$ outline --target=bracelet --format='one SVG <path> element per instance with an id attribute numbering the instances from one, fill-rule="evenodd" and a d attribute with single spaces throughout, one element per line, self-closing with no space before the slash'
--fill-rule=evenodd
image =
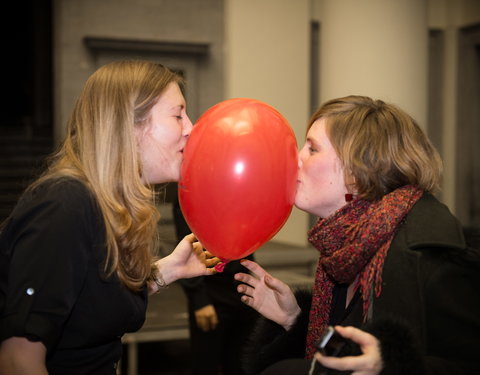
<path id="1" fill-rule="evenodd" d="M 158 288 L 156 292 L 157 293 L 159 293 L 161 289 L 169 288 L 168 287 L 162 276 L 160 271 L 152 273 L 152 279 L 157 286 Z"/>

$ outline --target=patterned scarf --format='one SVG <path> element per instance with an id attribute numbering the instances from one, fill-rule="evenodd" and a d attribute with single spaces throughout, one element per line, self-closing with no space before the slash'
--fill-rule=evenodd
<path id="1" fill-rule="evenodd" d="M 404 186 L 386 195 L 377 201 L 371 202 L 361 199 L 354 200 L 326 219 L 320 219 L 317 223 L 309 232 L 309 241 L 318 249 L 320 253 L 312 299 L 306 345 L 306 358 L 311 359 L 315 351 L 315 345 L 329 321 L 330 309 L 332 302 L 332 294 L 334 283 L 351 284 L 358 277 L 358 286 L 361 292 L 363 303 L 363 315 L 366 320 L 373 288 L 377 298 L 381 292 L 381 275 L 386 254 L 397 229 L 404 218 L 423 193 L 421 189 L 411 186 Z"/>

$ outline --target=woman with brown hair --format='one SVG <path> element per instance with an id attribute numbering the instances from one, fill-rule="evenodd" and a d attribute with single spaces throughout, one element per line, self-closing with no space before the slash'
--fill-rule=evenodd
<path id="1" fill-rule="evenodd" d="M 118 61 L 101 67 L 87 81 L 77 101 L 68 125 L 66 137 L 58 152 L 53 155 L 44 174 L 28 188 L 3 226 L 0 238 L 0 374 L 113 374 L 121 355 L 121 338 L 124 333 L 138 330 L 144 322 L 148 293 L 154 293 L 177 279 L 213 274 L 211 267 L 215 262 L 191 234 L 186 236 L 169 256 L 161 259 L 156 257 L 158 212 L 156 208 L 153 185 L 179 179 L 183 149 L 193 126 L 186 113 L 185 100 L 180 90 L 181 78 L 160 64 L 143 61 Z"/>
<path id="2" fill-rule="evenodd" d="M 396 106 L 361 96 L 350 96 L 328 101 L 314 114 L 310 122 L 305 145 L 300 151 L 298 186 L 295 203 L 298 208 L 317 216 L 319 220 L 308 233 L 309 240 L 320 253 L 313 292 L 292 292 L 288 286 L 270 275 L 256 263 L 247 261 L 242 262 L 253 274 L 237 274 L 236 279 L 245 283 L 237 288 L 244 302 L 265 316 L 257 325 L 245 363 L 248 372 L 269 374 L 306 373 L 332 373 L 343 371 L 359 375 L 390 374 L 467 374 L 480 373 L 478 342 L 480 335 L 480 270 L 477 252 L 467 248 L 460 223 L 432 194 L 438 188 L 441 171 L 441 161 L 436 151 L 415 121 Z M 347 343 L 333 355 L 319 347 L 329 326 L 335 326 L 336 333 Z"/>

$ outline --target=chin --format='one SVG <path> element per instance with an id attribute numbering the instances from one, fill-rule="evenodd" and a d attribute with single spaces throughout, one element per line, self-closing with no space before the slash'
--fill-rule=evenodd
<path id="1" fill-rule="evenodd" d="M 179 180 L 179 176 L 171 176 L 169 177 L 164 179 L 161 183 L 171 183 L 178 182 Z"/>
<path id="2" fill-rule="evenodd" d="M 306 207 L 306 205 L 299 200 L 295 199 L 294 205 L 297 209 L 308 212 L 308 207 Z"/>
<path id="3" fill-rule="evenodd" d="M 178 180 L 178 175 L 172 175 L 167 175 L 157 176 L 156 178 L 152 178 L 147 180 L 147 183 L 151 185 L 165 184 L 166 183 L 177 182 Z"/>
<path id="4" fill-rule="evenodd" d="M 298 209 L 307 213 L 315 216 L 319 216 L 317 212 L 312 212 L 315 211 L 315 208 L 311 206 L 308 202 L 303 202 L 300 200 L 295 199 L 294 206 Z"/>

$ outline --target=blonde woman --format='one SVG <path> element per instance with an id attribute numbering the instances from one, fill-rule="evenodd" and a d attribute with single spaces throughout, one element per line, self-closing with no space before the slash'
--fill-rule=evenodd
<path id="1" fill-rule="evenodd" d="M 160 64 L 141 61 L 118 61 L 101 67 L 87 81 L 77 101 L 69 122 L 66 137 L 60 149 L 52 157 L 44 174 L 28 188 L 3 226 L 0 238 L 0 374 L 114 374 L 121 355 L 121 338 L 124 333 L 138 330 L 144 322 L 148 295 L 180 278 L 212 274 L 215 262 L 192 235 L 186 236 L 169 256 L 161 259 L 156 258 L 158 213 L 155 207 L 153 184 L 178 180 L 184 147 L 192 128 L 180 88 L 181 78 Z"/>

